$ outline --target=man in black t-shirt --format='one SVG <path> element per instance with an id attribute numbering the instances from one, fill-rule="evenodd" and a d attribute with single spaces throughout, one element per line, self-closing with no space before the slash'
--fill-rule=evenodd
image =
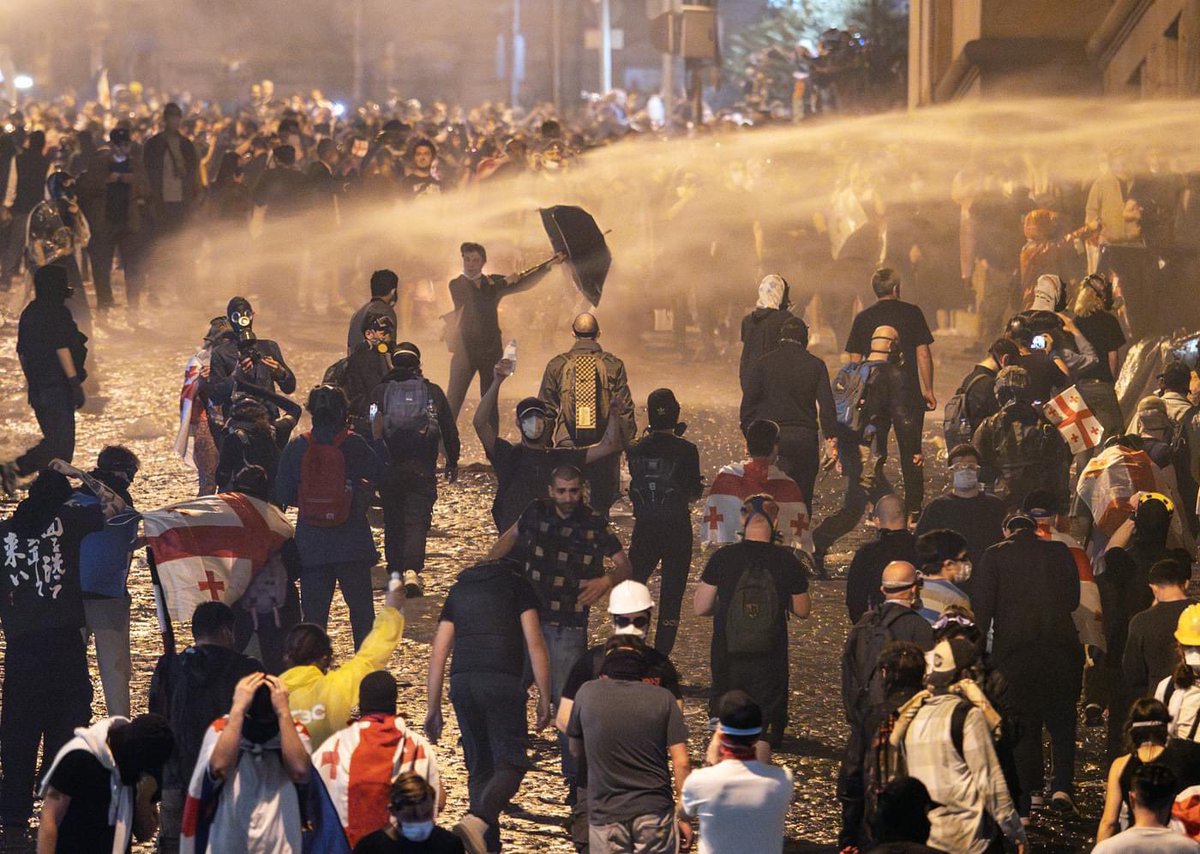
<path id="1" fill-rule="evenodd" d="M 142 841 L 152 838 L 158 826 L 153 799 L 158 790 L 163 767 L 175 745 L 166 720 L 157 714 L 145 714 L 130 720 L 119 717 L 105 718 L 81 731 L 56 755 L 43 787 L 44 798 L 38 832 L 38 851 L 68 854 L 110 854 L 115 850 L 126 850 L 132 838 Z M 124 834 L 123 845 L 114 837 L 118 830 Z"/>
<path id="2" fill-rule="evenodd" d="M 905 498 L 910 514 L 919 512 L 923 498 L 923 459 L 921 443 L 922 419 L 918 414 L 936 408 L 937 402 L 933 389 L 934 373 L 931 347 L 933 338 L 920 307 L 900 300 L 900 276 L 890 268 L 879 268 L 872 277 L 872 287 L 878 302 L 856 315 L 844 349 L 852 361 L 861 362 L 872 352 L 872 338 L 881 326 L 897 330 L 903 376 L 898 393 L 903 399 L 903 409 L 915 415 L 905 418 L 893 418 L 891 425 L 884 425 L 877 440 L 881 450 L 885 450 L 889 428 L 894 428 L 905 482 Z"/>
<path id="3" fill-rule="evenodd" d="M 400 180 L 400 186 L 413 197 L 441 194 L 441 182 L 432 173 L 432 167 L 437 155 L 435 143 L 425 138 L 417 138 L 408 145 L 407 166 L 405 174 Z"/>
<path id="4" fill-rule="evenodd" d="M 500 850 L 499 815 L 518 790 L 528 766 L 526 712 L 527 693 L 523 677 L 526 647 L 538 691 L 537 730 L 550 724 L 550 664 L 538 617 L 540 602 L 530 582 L 519 574 L 519 563 L 500 560 L 481 563 L 462 572 L 447 594 L 432 646 L 428 679 L 428 707 L 424 732 L 436 744 L 443 730 L 441 699 L 447 657 L 454 652 L 450 670 L 450 697 L 459 725 L 468 772 L 469 812 L 459 823 L 468 835 L 481 834 L 489 850 Z"/>
<path id="5" fill-rule="evenodd" d="M 500 438 L 488 414 L 496 408 L 500 387 L 514 369 L 511 361 L 501 360 L 493 367 L 493 379 L 475 413 L 473 424 L 481 444 L 496 473 L 497 488 L 492 510 L 492 516 L 500 533 L 507 531 L 531 502 L 543 496 L 552 471 L 560 466 L 569 465 L 580 469 L 620 450 L 620 419 L 612 418 L 600 443 L 588 448 L 555 448 L 550 446 L 555 420 L 552 408 L 544 401 L 532 397 L 521 400 L 516 406 L 516 421 L 520 436 L 519 445 Z"/>
<path id="6" fill-rule="evenodd" d="M 979 477 L 981 458 L 979 451 L 971 444 L 961 444 L 950 450 L 948 460 L 952 491 L 933 500 L 924 509 L 915 530 L 917 536 L 936 529 L 949 529 L 962 535 L 967 541 L 968 555 L 972 563 L 977 565 L 986 549 L 1003 539 L 1002 524 L 1007 511 L 1004 501 L 984 491 Z"/>
<path id="7" fill-rule="evenodd" d="M 102 529 L 106 518 L 125 508 L 124 502 L 103 484 L 57 460 L 30 485 L 29 495 L 0 527 L 5 572 L 0 577 L 0 618 L 6 642 L 0 722 L 0 762 L 5 770 L 0 786 L 0 826 L 24 828 L 32 814 L 32 798 L 39 743 L 44 743 L 43 756 L 52 758 L 77 728 L 91 719 L 92 686 L 87 667 L 86 647 L 81 632 L 85 622 L 79 572 L 81 542 L 86 536 Z M 102 503 L 82 505 L 72 500 L 73 489 L 63 472 L 79 475 Z"/>
<path id="8" fill-rule="evenodd" d="M 764 709 L 764 738 L 775 748 L 781 741 L 786 724 L 789 669 L 787 650 L 787 613 L 803 619 L 811 612 L 806 571 L 790 549 L 777 545 L 775 525 L 780 508 L 768 495 L 750 496 L 742 505 L 743 541 L 721 547 L 711 556 L 697 587 L 693 605 L 696 615 L 715 617 L 711 645 L 711 673 L 710 710 L 715 715 L 718 699 L 730 690 L 743 689 Z M 773 593 L 762 588 L 764 570 L 774 588 Z M 773 620 L 774 625 L 753 626 L 758 618 Z M 748 650 L 731 652 L 731 646 Z M 744 609 L 734 614 L 733 607 Z"/>

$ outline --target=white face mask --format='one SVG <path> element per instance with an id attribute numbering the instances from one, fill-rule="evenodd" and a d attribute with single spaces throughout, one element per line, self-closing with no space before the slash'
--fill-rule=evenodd
<path id="1" fill-rule="evenodd" d="M 400 832 L 405 839 L 411 841 L 425 841 L 431 836 L 434 825 L 434 821 L 431 820 L 423 822 L 400 822 Z"/>
<path id="2" fill-rule="evenodd" d="M 969 580 L 973 570 L 973 566 L 971 560 L 963 560 L 957 562 L 959 566 L 957 581 L 961 583 Z"/>
<path id="3" fill-rule="evenodd" d="M 952 474 L 953 487 L 955 491 L 964 492 L 974 491 L 978 486 L 978 471 L 974 468 L 955 469 Z"/>
<path id="4" fill-rule="evenodd" d="M 1190 647 L 1185 649 L 1184 654 L 1184 661 L 1189 667 L 1200 668 L 1200 648 L 1196 647 Z"/>
<path id="5" fill-rule="evenodd" d="M 543 417 L 539 415 L 532 415 L 524 417 L 520 421 L 520 428 L 524 437 L 532 441 L 540 438 L 544 430 L 545 423 Z"/>

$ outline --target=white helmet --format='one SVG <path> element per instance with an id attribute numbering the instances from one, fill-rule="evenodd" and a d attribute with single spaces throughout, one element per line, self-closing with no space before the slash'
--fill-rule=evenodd
<path id="1" fill-rule="evenodd" d="M 608 612 L 614 615 L 627 615 L 640 613 L 654 608 L 654 602 L 647 586 L 636 581 L 626 580 L 615 586 L 609 595 Z"/>

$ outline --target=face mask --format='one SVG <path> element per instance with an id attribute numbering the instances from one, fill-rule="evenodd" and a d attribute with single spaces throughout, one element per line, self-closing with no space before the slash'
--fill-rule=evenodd
<path id="1" fill-rule="evenodd" d="M 970 578 L 973 570 L 973 566 L 970 560 L 959 561 L 959 571 L 957 579 L 958 582 L 967 582 Z"/>
<path id="2" fill-rule="evenodd" d="M 542 417 L 537 415 L 524 417 L 520 421 L 520 428 L 524 437 L 532 441 L 541 437 L 544 429 L 544 421 Z"/>
<path id="3" fill-rule="evenodd" d="M 952 474 L 953 487 L 957 491 L 966 492 L 975 490 L 978 486 L 978 471 L 972 468 L 954 470 Z"/>
<path id="4" fill-rule="evenodd" d="M 425 841 L 431 836 L 434 825 L 433 820 L 422 822 L 400 822 L 400 831 L 406 840 L 413 841 Z"/>
<path id="5" fill-rule="evenodd" d="M 1191 648 L 1187 648 L 1184 653 L 1184 661 L 1189 667 L 1200 668 L 1200 648 L 1193 647 Z"/>

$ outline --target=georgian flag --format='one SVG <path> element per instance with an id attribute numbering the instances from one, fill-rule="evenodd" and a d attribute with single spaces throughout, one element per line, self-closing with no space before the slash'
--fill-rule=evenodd
<path id="1" fill-rule="evenodd" d="M 753 495 L 763 493 L 771 495 L 779 506 L 779 517 L 775 525 L 785 544 L 812 552 L 811 535 L 808 531 L 808 513 L 806 500 L 797 483 L 776 467 L 757 458 L 724 466 L 714 480 L 704 506 L 699 533 L 701 543 L 707 545 L 721 545 L 737 542 L 742 528 L 740 512 L 743 501 Z"/>
<path id="2" fill-rule="evenodd" d="M 1077 495 L 1089 507 L 1095 527 L 1107 541 L 1133 512 L 1133 497 L 1140 492 L 1159 491 L 1152 461 L 1145 452 L 1115 445 L 1106 449 L 1091 459 L 1080 475 L 1076 489 Z"/>
<path id="3" fill-rule="evenodd" d="M 174 620 L 189 621 L 195 607 L 205 601 L 221 601 L 232 604 L 243 594 L 254 576 L 294 533 L 294 529 L 281 510 L 265 501 L 240 493 L 223 493 L 188 500 L 158 510 L 142 513 L 146 543 L 154 558 L 170 615 Z"/>
<path id="4" fill-rule="evenodd" d="M 1070 448 L 1071 453 L 1075 454 L 1098 446 L 1104 437 L 1104 429 L 1075 386 L 1071 386 L 1043 405 L 1043 413 L 1050 422 L 1055 425 Z"/>
<path id="5" fill-rule="evenodd" d="M 1082 644 L 1097 647 L 1102 650 L 1106 650 L 1106 640 L 1103 630 L 1100 594 L 1087 553 L 1072 535 L 1054 529 L 1052 519 L 1039 519 L 1038 534 L 1039 538 L 1063 543 L 1070 551 L 1078 572 L 1080 584 L 1080 604 L 1071 615 Z"/>
<path id="6" fill-rule="evenodd" d="M 196 468 L 190 441 L 193 426 L 198 422 L 199 416 L 195 399 L 198 392 L 202 369 L 210 365 L 211 351 L 206 348 L 197 352 L 188 362 L 185 367 L 184 380 L 180 396 L 180 425 L 174 444 L 175 451 L 192 468 Z"/>
<path id="7" fill-rule="evenodd" d="M 332 735 L 313 752 L 313 764 L 324 783 L 351 846 L 355 846 L 361 838 L 387 825 L 390 819 L 388 808 L 391 783 L 403 772 L 414 771 L 421 776 L 437 791 L 440 778 L 434 749 L 426 739 L 405 726 L 403 719 L 388 715 L 370 714 Z"/>

